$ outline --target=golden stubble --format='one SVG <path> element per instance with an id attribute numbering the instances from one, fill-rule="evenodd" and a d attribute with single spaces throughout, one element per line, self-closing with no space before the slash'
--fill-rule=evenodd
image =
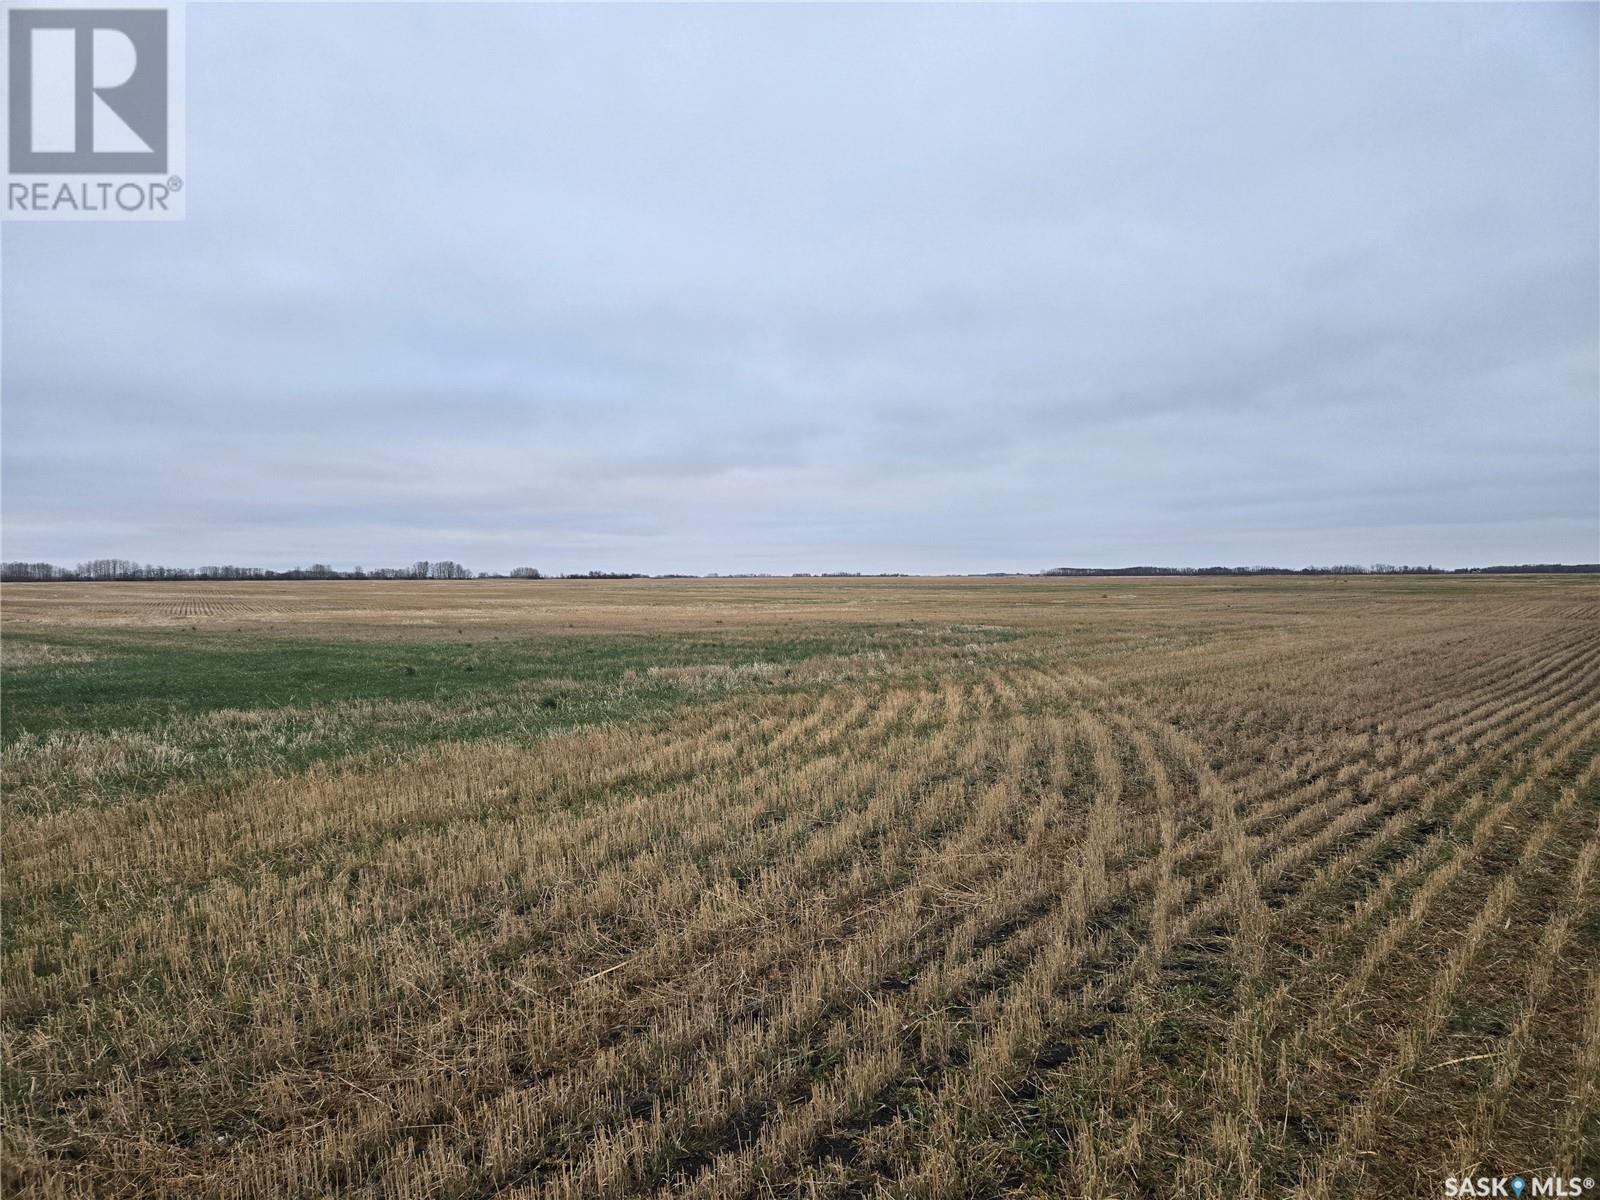
<path id="1" fill-rule="evenodd" d="M 764 666 L 658 668 L 695 699 L 666 720 L 556 731 L 532 744 L 446 743 L 401 762 L 173 790 L 117 808 L 38 807 L 5 822 L 5 1180 L 16 1194 L 123 1196 L 1145 1195 L 1338 1197 L 1436 1185 L 1447 1173 L 1593 1164 L 1600 1079 L 1599 862 L 1600 610 L 1592 590 L 1528 581 L 1213 586 L 1206 581 L 777 581 L 6 588 L 6 623 L 32 631 L 178 623 L 345 637 L 496 627 L 530 633 L 713 629 L 757 642 L 774 628 L 909 623 L 943 631 L 929 643 L 798 667 L 800 687 L 775 688 Z M 5 753 L 35 788 L 82 786 L 126 757 L 184 752 L 180 730 L 19 739 Z M 1018 629 L 1020 640 L 962 642 L 959 627 Z"/>

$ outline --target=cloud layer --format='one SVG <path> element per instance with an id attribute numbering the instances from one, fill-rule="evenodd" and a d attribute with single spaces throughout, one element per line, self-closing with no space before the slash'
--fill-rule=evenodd
<path id="1" fill-rule="evenodd" d="M 11 225 L 4 241 L 4 555 L 10 558 L 369 565 L 451 556 L 480 568 L 691 570 L 1010 570 L 1061 564 L 1590 561 L 1600 552 L 1600 292 L 1597 15 L 1593 6 L 193 6 L 188 10 L 188 222 L 168 225 Z"/>

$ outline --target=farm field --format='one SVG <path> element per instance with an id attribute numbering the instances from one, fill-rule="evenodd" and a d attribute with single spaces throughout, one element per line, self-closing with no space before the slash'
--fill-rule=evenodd
<path id="1" fill-rule="evenodd" d="M 99 1197 L 1438 1197 L 1452 1175 L 1600 1175 L 1600 587 L 1593 576 L 1201 579 L 839 579 L 6 585 L 3 604 L 4 1194 Z"/>

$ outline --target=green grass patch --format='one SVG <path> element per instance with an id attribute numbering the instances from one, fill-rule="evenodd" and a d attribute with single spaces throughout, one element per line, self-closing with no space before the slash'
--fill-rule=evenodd
<path id="1" fill-rule="evenodd" d="M 743 634 L 585 635 L 441 642 L 328 641 L 192 632 L 55 632 L 33 641 L 92 658 L 38 661 L 6 670 L 0 696 L 0 742 L 5 746 L 7 806 L 21 812 L 113 803 L 182 781 L 224 786 L 251 772 L 293 773 L 327 761 L 374 766 L 440 742 L 494 739 L 523 744 L 561 727 L 649 718 L 735 690 L 808 687 L 793 669 L 810 660 L 891 654 L 915 646 L 964 646 L 1008 640 L 1007 631 L 896 625 L 765 636 Z M 709 678 L 674 668 L 730 668 Z M 7 645 L 27 644 L 31 635 L 8 635 Z"/>

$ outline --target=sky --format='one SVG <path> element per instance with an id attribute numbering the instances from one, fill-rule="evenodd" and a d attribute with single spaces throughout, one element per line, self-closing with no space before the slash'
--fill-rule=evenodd
<path id="1" fill-rule="evenodd" d="M 68 563 L 103 555 L 170 564 L 389 566 L 450 557 L 480 570 L 1025 572 L 1056 566 L 1600 561 L 1600 7 L 1591 4 L 906 6 L 189 5 L 187 16 L 186 222 L 10 224 L 3 231 L 3 557 Z"/>

